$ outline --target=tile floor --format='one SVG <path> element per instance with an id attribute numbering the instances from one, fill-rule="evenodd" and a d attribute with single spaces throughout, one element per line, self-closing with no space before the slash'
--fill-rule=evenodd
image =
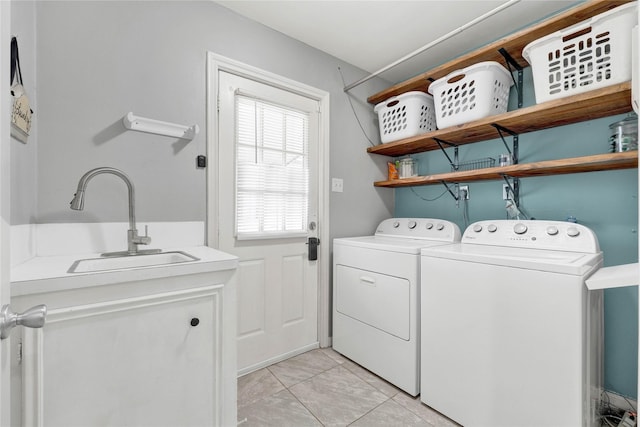
<path id="1" fill-rule="evenodd" d="M 420 402 L 419 398 L 412 397 L 331 349 L 332 348 L 313 350 L 244 376 L 238 379 L 238 418 L 240 427 L 263 426 L 291 427 L 324 426 L 384 427 L 395 426 L 453 427 L 458 425 Z"/>

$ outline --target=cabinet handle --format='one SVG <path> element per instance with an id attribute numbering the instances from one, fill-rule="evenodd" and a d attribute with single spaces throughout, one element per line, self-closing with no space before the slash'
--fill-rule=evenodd
<path id="1" fill-rule="evenodd" d="M 196 327 L 200 322 L 201 321 L 197 318 L 192 318 L 190 322 L 191 326 Z"/>
<path id="2" fill-rule="evenodd" d="M 14 327 L 19 325 L 31 328 L 39 328 L 44 327 L 47 310 L 46 305 L 38 305 L 31 308 L 20 314 L 12 312 L 12 311 L 9 305 L 4 305 L 0 312 L 0 339 L 6 339 Z"/>

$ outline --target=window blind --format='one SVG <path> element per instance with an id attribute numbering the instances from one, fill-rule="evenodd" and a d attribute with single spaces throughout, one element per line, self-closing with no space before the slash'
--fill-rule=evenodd
<path id="1" fill-rule="evenodd" d="M 309 184 L 308 141 L 309 114 L 242 94 L 236 94 L 236 238 L 241 239 L 252 239 L 301 236 L 306 235 L 308 211 Z"/>

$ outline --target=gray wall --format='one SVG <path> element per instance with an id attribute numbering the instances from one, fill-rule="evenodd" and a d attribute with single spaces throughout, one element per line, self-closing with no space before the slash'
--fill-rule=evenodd
<path id="1" fill-rule="evenodd" d="M 45 1 L 36 3 L 37 41 L 38 123 L 40 138 L 38 142 L 37 223 L 126 221 L 126 190 L 118 178 L 102 175 L 89 184 L 84 212 L 73 212 L 68 206 L 81 175 L 92 167 L 105 166 L 120 168 L 131 177 L 136 187 L 138 221 L 205 221 L 205 172 L 195 168 L 195 156 L 206 153 L 206 52 L 211 51 L 330 92 L 331 96 L 331 176 L 345 179 L 345 193 L 331 193 L 331 236 L 370 234 L 381 219 L 390 216 L 393 208 L 393 192 L 375 190 L 371 184 L 384 172 L 385 158 L 366 154 L 366 141 L 351 111 L 338 70 L 340 66 L 348 83 L 364 75 L 363 71 L 306 45 L 240 16 L 210 1 L 150 2 L 68 2 Z M 199 124 L 202 130 L 192 142 L 172 138 L 125 130 L 120 121 L 129 110 L 140 116 L 183 124 Z M 378 79 L 357 88 L 354 104 L 368 133 L 378 140 L 377 131 L 371 107 L 363 101 L 368 95 L 386 87 L 388 83 Z M 11 220 L 14 225 L 33 221 L 31 207 L 20 208 Z M 15 191 L 21 191 L 22 182 L 18 180 L 12 184 Z"/>
<path id="2" fill-rule="evenodd" d="M 31 2 L 20 1 L 11 3 L 11 33 L 18 41 L 23 82 L 34 113 L 30 134 L 26 144 L 11 137 L 10 147 L 11 157 L 11 224 L 33 223 L 37 214 L 37 156 L 38 124 L 40 112 L 38 105 L 38 95 L 36 73 L 36 61 L 35 16 L 36 12 L 35 3 Z"/>

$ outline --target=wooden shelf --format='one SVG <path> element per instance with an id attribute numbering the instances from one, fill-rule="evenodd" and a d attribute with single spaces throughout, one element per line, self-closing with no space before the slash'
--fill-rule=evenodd
<path id="1" fill-rule="evenodd" d="M 368 148 L 369 153 L 395 157 L 440 149 L 436 139 L 448 142 L 457 146 L 500 138 L 496 125 L 518 135 L 530 132 L 631 112 L 631 82 L 625 82 L 576 95 L 554 100 L 464 124 Z M 368 98 L 369 103 L 377 104 L 390 97 L 412 90 L 426 91 L 430 82 L 454 71 L 482 61 L 504 61 L 498 50 L 503 48 L 523 67 L 529 66 L 520 53 L 527 44 L 546 35 L 583 21 L 626 3 L 631 0 L 591 0 L 545 21 L 497 41 L 420 75 L 391 87 Z M 638 168 L 638 151 L 613 153 L 527 163 L 507 166 L 445 173 L 411 178 L 374 182 L 375 187 L 399 187 L 493 180 L 502 180 L 504 176 L 517 178 L 634 168 Z"/>
<path id="2" fill-rule="evenodd" d="M 504 64 L 504 59 L 498 50 L 503 47 L 523 68 L 530 66 L 522 56 L 522 50 L 529 43 L 542 37 L 605 12 L 633 0 L 593 0 L 566 11 L 521 31 L 508 36 L 424 73 L 393 86 L 373 95 L 368 98 L 369 103 L 376 104 L 396 95 L 415 90 L 426 92 L 431 81 L 439 79 L 456 70 L 464 68 L 482 61 L 496 61 Z"/>
<path id="3" fill-rule="evenodd" d="M 602 154 L 564 159 L 535 162 L 499 167 L 486 168 L 468 171 L 454 172 L 394 180 L 374 182 L 375 187 L 387 187 L 391 188 L 439 184 L 443 182 L 451 183 L 472 182 L 490 180 L 501 180 L 504 176 L 518 178 L 553 175 L 621 169 L 638 168 L 638 151 L 630 151 L 630 152 Z"/>
<path id="4" fill-rule="evenodd" d="M 394 157 L 439 149 L 435 138 L 459 145 L 499 138 L 498 131 L 491 125 L 495 124 L 519 134 L 620 114 L 632 111 L 631 102 L 631 82 L 626 82 L 569 97 L 554 100 L 472 122 L 368 148 L 369 153 L 384 155 Z"/>

